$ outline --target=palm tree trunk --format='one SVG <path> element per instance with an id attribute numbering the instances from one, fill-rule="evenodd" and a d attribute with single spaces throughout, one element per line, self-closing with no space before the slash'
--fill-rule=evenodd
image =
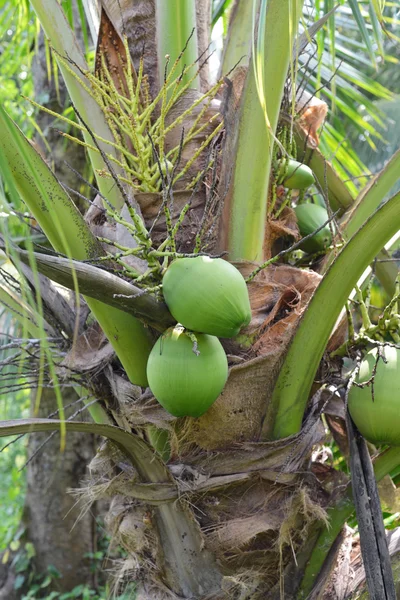
<path id="1" fill-rule="evenodd" d="M 75 586 L 83 584 L 93 585 L 93 574 L 90 568 L 90 560 L 87 555 L 95 551 L 96 543 L 96 525 L 93 510 L 80 517 L 80 509 L 75 499 L 69 492 L 71 488 L 77 488 L 85 478 L 87 466 L 95 451 L 94 436 L 83 436 L 78 433 L 69 433 L 67 437 L 65 451 L 60 453 L 60 438 L 58 433 L 49 439 L 47 434 L 30 435 L 28 447 L 28 457 L 35 457 L 29 463 L 27 470 L 27 490 L 23 520 L 26 527 L 25 539 L 33 544 L 35 550 L 34 563 L 37 573 L 45 573 L 50 565 L 55 567 L 62 577 L 55 583 L 56 588 L 64 592 L 72 590 Z M 40 401 L 39 416 L 47 417 L 58 409 L 53 389 L 43 388 Z M 78 401 L 77 393 L 71 388 L 65 388 L 63 394 L 64 405 Z M 81 404 L 76 404 L 66 411 L 68 415 L 74 413 Z M 32 393 L 32 413 L 36 397 L 36 389 Z"/>

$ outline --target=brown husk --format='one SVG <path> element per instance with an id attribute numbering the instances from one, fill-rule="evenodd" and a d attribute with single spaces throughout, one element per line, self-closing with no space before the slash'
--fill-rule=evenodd
<path id="1" fill-rule="evenodd" d="M 301 128 L 307 136 L 307 145 L 312 148 L 318 147 L 319 143 L 319 138 L 318 131 L 324 122 L 328 112 L 328 107 L 327 103 L 314 95 L 312 95 L 304 89 L 302 89 L 300 97 L 296 99 L 296 111 L 298 115 L 298 121 Z"/>
<path id="2" fill-rule="evenodd" d="M 269 216 L 266 223 L 265 235 L 264 254 L 266 260 L 270 259 L 274 254 L 273 249 L 277 241 L 283 238 L 289 239 L 291 243 L 300 239 L 300 235 L 297 223 L 296 215 L 293 209 L 289 207 L 285 207 L 280 214 L 278 219 Z"/>

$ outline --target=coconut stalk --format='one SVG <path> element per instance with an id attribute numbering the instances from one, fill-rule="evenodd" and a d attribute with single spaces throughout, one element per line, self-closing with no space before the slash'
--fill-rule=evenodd
<path id="1" fill-rule="evenodd" d="M 239 0 L 235 0 L 234 4 L 230 12 L 230 17 L 227 40 L 223 48 L 223 53 L 220 68 L 220 75 L 228 74 L 237 64 L 241 67 L 248 67 L 251 54 L 251 46 L 253 22 L 253 2 L 242 2 Z"/>
<path id="2" fill-rule="evenodd" d="M 175 324 L 176 320 L 171 315 L 165 303 L 158 300 L 153 296 L 145 293 L 137 287 L 113 274 L 83 262 L 45 254 L 25 251 L 18 248 L 13 248 L 13 255 L 18 257 L 22 263 L 29 265 L 33 256 L 38 272 L 69 289 L 74 291 L 77 283 L 82 294 L 130 314 L 144 321 L 153 327 L 161 331 Z M 0 248 L 5 248 L 4 240 L 0 237 Z"/>
<path id="3" fill-rule="evenodd" d="M 373 177 L 370 182 L 348 208 L 341 225 L 341 234 L 346 242 L 363 224 L 368 218 L 379 206 L 398 180 L 398 172 L 400 165 L 400 151 L 397 151 L 378 174 Z M 391 262 L 379 262 L 387 260 L 390 256 L 384 248 L 377 256 L 377 261 L 375 267 L 375 274 L 383 287 L 390 297 L 394 294 L 394 286 L 398 270 L 396 264 Z M 334 259 L 334 251 L 326 256 L 321 272 L 325 272 Z M 329 196 L 330 203 L 333 210 L 337 208 L 336 202 L 331 203 L 331 196 Z M 328 183 L 328 195 L 330 192 L 329 177 L 327 177 Z"/>
<path id="4" fill-rule="evenodd" d="M 381 171 L 370 182 L 357 198 L 353 198 L 350 192 L 330 164 L 318 149 L 305 149 L 306 136 L 300 128 L 296 128 L 296 141 L 300 159 L 306 161 L 310 166 L 333 211 L 339 211 L 339 216 L 344 214 L 341 226 L 341 235 L 346 242 L 366 220 L 379 205 L 384 197 L 388 194 L 397 180 L 397 172 L 399 161 L 399 151 L 392 157 Z M 375 265 L 375 273 L 379 281 L 389 296 L 393 296 L 396 276 L 398 271 L 395 263 L 387 261 L 390 257 L 387 250 L 383 249 L 377 256 L 377 261 Z M 326 256 L 320 271 L 322 274 L 326 271 L 336 255 L 335 251 L 331 251 Z M 361 280 L 358 285 L 362 285 Z"/>
<path id="5" fill-rule="evenodd" d="M 50 3 L 46 0 L 31 0 L 32 7 L 35 11 L 47 38 L 55 51 L 54 56 L 64 79 L 70 98 L 89 128 L 104 140 L 115 141 L 101 109 L 89 92 L 90 85 L 84 74 L 88 67 L 75 36 L 65 16 L 61 4 L 55 1 Z M 99 191 L 117 209 L 121 209 L 124 202 L 121 194 L 113 180 L 100 176 L 99 173 L 108 170 L 99 152 L 89 148 L 88 152 Z M 117 158 L 116 150 L 103 141 L 97 142 L 103 151 Z M 89 146 L 93 144 L 90 134 L 85 130 L 82 135 Z M 60 58 L 67 59 L 67 65 Z"/>
<path id="6" fill-rule="evenodd" d="M 398 150 L 385 165 L 381 171 L 372 178 L 370 182 L 359 196 L 351 210 L 345 219 L 341 227 L 341 232 L 345 239 L 350 239 L 369 217 L 376 210 L 399 179 L 400 161 L 400 150 Z"/>
<path id="7" fill-rule="evenodd" d="M 177 76 L 185 64 L 186 68 L 182 77 L 182 86 L 191 83 L 192 88 L 200 89 L 200 80 L 195 63 L 198 58 L 197 32 L 192 30 L 196 27 L 196 5 L 195 0 L 167 0 L 156 0 L 157 42 L 158 68 L 160 89 L 163 85 L 165 80 L 174 68 L 177 59 L 181 56 L 179 65 L 177 69 Z"/>
<path id="8" fill-rule="evenodd" d="M 253 53 L 253 65 L 249 68 L 242 96 L 242 103 L 238 126 L 238 137 L 228 218 L 225 226 L 228 230 L 227 246 L 230 261 L 247 260 L 262 263 L 264 256 L 264 246 L 268 191 L 275 135 L 285 83 L 291 58 L 294 38 L 303 3 L 302 0 L 282 4 L 281 0 L 271 0 L 267 2 L 263 0 L 260 9 L 257 48 Z"/>
<path id="9" fill-rule="evenodd" d="M 398 173 L 400 166 L 400 150 L 393 155 L 380 172 L 375 175 L 357 198 L 350 203 L 346 202 L 346 207 L 347 211 L 343 219 L 341 226 L 341 234 L 345 241 L 351 238 L 379 206 L 398 180 Z M 324 261 L 323 272 L 325 272 L 334 259 L 334 253 L 330 252 Z M 328 194 L 329 200 L 332 210 L 336 210 L 339 208 L 334 200 L 333 203 L 329 194 L 331 188 L 328 177 Z M 380 270 L 383 281 L 385 281 L 385 290 L 388 286 L 386 268 Z M 392 284 L 390 289 L 394 289 L 393 286 L 396 275 L 394 269 L 390 269 L 390 280 L 392 279 L 391 275 L 394 274 Z M 313 154 L 315 157 L 315 150 Z"/>
<path id="10" fill-rule="evenodd" d="M 341 179 L 322 153 L 318 148 L 308 148 L 306 144 L 307 134 L 298 126 L 294 128 L 297 151 L 297 159 L 306 164 L 311 168 L 321 189 L 326 196 L 333 212 L 339 211 L 342 214 L 353 206 L 354 202 L 354 196 Z"/>
<path id="11" fill-rule="evenodd" d="M 303 316 L 280 371 L 273 395 L 270 410 L 263 424 L 263 438 L 278 439 L 289 436 L 300 431 L 304 413 L 313 381 L 334 325 L 350 293 L 362 274 L 384 245 L 398 231 L 398 221 L 397 216 L 400 209 L 400 192 L 374 213 L 364 225 L 351 239 L 341 251 L 325 275 L 313 296 Z"/>
<path id="12" fill-rule="evenodd" d="M 64 189 L 44 161 L 0 106 L 0 121 L 3 134 L 0 139 L 1 169 L 4 177 L 14 185 L 21 197 L 40 225 L 55 250 L 78 260 L 92 259 L 103 254 L 101 246 L 86 224 L 83 218 Z M 100 301 L 88 298 L 87 303 L 116 352 L 132 382 L 143 386 L 147 385 L 146 369 L 147 359 L 152 345 L 148 330 L 134 317 L 117 309 L 105 305 Z M 79 286 L 75 278 L 75 290 Z"/>
<path id="13" fill-rule="evenodd" d="M 377 260 L 374 266 L 375 275 L 390 298 L 395 294 L 395 281 L 398 274 L 398 265 L 393 261 L 392 257 L 387 248 L 385 248 L 377 255 Z"/>

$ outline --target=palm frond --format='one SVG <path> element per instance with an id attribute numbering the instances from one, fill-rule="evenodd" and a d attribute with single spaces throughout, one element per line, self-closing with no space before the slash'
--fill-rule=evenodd
<path id="1" fill-rule="evenodd" d="M 349 138 L 349 132 L 357 132 L 351 137 L 362 136 L 365 144 L 375 151 L 378 143 L 382 146 L 386 143 L 386 133 L 387 123 L 384 112 L 377 106 L 377 101 L 391 101 L 394 96 L 392 89 L 388 89 L 386 81 L 380 81 L 377 75 L 379 67 L 383 62 L 397 64 L 397 58 L 389 53 L 392 42 L 391 38 L 383 36 L 382 26 L 387 33 L 394 18 L 393 7 L 386 6 L 384 11 L 381 3 L 371 0 L 365 3 L 354 2 L 342 3 L 336 12 L 330 16 L 324 28 L 318 32 L 314 45 L 308 46 L 307 51 L 300 58 L 300 73 L 307 89 L 326 100 L 330 108 L 327 123 L 321 136 L 321 149 L 332 162 L 336 170 L 343 176 L 347 173 L 348 183 L 354 191 L 367 181 L 362 176 L 370 176 L 367 168 L 353 150 Z M 304 12 L 308 26 L 325 14 L 332 6 L 330 0 L 310 0 L 306 3 Z"/>

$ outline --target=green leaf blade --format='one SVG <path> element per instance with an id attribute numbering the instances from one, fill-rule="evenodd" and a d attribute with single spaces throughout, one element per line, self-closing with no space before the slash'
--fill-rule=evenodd
<path id="1" fill-rule="evenodd" d="M 101 246 L 66 192 L 44 161 L 0 106 L 0 125 L 2 132 L 0 139 L 0 167 L 4 176 L 17 190 L 21 197 L 40 225 L 56 251 L 65 254 L 70 258 L 90 259 L 103 254 Z M 131 315 L 106 305 L 99 301 L 88 297 L 87 302 L 93 313 L 116 352 L 132 382 L 147 387 L 146 364 L 152 345 L 152 339 L 149 331 L 141 322 Z"/>
<path id="2" fill-rule="evenodd" d="M 313 381 L 330 335 L 342 308 L 361 275 L 386 243 L 398 230 L 398 217 L 400 209 L 400 192 L 378 209 L 374 214 L 350 240 L 339 254 L 319 285 L 301 320 L 282 367 L 273 394 L 271 411 L 264 423 L 263 436 L 278 439 L 292 435 L 300 430 L 304 413 Z"/>
<path id="3" fill-rule="evenodd" d="M 366 46 L 368 53 L 375 68 L 376 68 L 376 60 L 375 53 L 373 49 L 372 42 L 367 28 L 365 20 L 361 12 L 358 0 L 348 0 L 350 6 L 354 17 L 356 21 L 363 40 Z"/>

